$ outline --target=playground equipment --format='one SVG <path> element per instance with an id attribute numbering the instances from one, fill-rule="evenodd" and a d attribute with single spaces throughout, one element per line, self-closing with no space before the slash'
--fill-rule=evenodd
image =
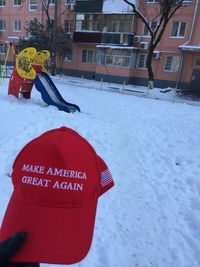
<path id="1" fill-rule="evenodd" d="M 7 50 L 6 55 L 4 62 L 5 63 L 1 66 L 0 67 L 0 84 L 1 84 L 4 77 L 7 77 L 7 61 L 11 50 L 13 53 L 15 59 L 16 52 L 15 47 L 12 43 L 11 41 L 7 46 Z"/>
<path id="2" fill-rule="evenodd" d="M 23 50 L 16 56 L 14 69 L 11 76 L 9 84 L 8 93 L 9 94 L 13 95 L 19 99 L 20 96 L 30 100 L 32 90 L 34 83 L 36 88 L 41 94 L 43 101 L 49 105 L 54 105 L 60 110 L 67 112 L 72 112 L 79 111 L 80 113 L 80 108 L 76 105 L 65 101 L 60 94 L 58 90 L 48 74 L 46 69 L 44 65 L 45 60 L 47 60 L 50 56 L 49 51 L 45 50 L 38 52 L 34 47 L 30 47 Z"/>

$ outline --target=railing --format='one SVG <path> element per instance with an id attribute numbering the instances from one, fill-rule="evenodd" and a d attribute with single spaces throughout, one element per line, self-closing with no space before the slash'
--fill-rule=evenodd
<path id="1" fill-rule="evenodd" d="M 105 33 L 97 32 L 79 31 L 75 31 L 74 34 L 73 38 L 74 42 L 78 42 L 95 43 L 99 44 L 100 43 L 112 44 L 121 45 L 125 45 L 129 46 L 133 44 L 133 39 L 134 35 L 133 34 L 115 33 Z"/>

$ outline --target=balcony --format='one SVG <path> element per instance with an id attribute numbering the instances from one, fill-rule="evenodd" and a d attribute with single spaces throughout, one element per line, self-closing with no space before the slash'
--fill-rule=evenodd
<path id="1" fill-rule="evenodd" d="M 133 39 L 134 35 L 133 34 L 115 33 L 106 33 L 98 32 L 76 31 L 75 33 L 74 31 L 74 36 L 73 38 L 74 42 L 81 43 L 92 43 L 101 44 L 99 43 L 112 44 L 119 45 L 132 46 L 133 44 Z"/>
<path id="2" fill-rule="evenodd" d="M 86 32 L 82 31 L 80 32 L 76 31 L 75 33 L 74 31 L 73 41 L 78 43 L 82 42 L 87 43 L 100 43 L 101 41 L 101 34 L 103 33 L 99 32 L 90 32 L 84 31 Z"/>

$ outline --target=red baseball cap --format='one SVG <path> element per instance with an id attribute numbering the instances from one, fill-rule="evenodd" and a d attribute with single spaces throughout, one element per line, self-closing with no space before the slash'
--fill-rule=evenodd
<path id="1" fill-rule="evenodd" d="M 51 130 L 34 139 L 25 146 L 17 156 L 13 165 L 12 180 L 14 186 L 14 190 L 12 195 L 4 217 L 0 232 L 0 240 L 4 240 L 14 233 L 22 230 L 28 233 L 26 241 L 20 250 L 12 257 L 11 261 L 20 262 L 30 262 L 64 264 L 72 264 L 81 261 L 87 254 L 91 245 L 93 234 L 98 197 L 111 188 L 114 184 L 112 177 L 105 162 L 98 156 L 93 148 L 86 140 L 73 130 L 65 127 Z"/>

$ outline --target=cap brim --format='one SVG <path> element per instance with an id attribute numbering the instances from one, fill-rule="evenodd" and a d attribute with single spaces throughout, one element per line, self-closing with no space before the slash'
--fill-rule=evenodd
<path id="1" fill-rule="evenodd" d="M 28 234 L 25 242 L 18 252 L 12 257 L 11 261 L 20 262 L 27 262 L 61 264 L 72 264 L 81 261 L 87 254 L 90 248 L 92 240 L 94 227 L 97 203 L 97 200 L 91 204 L 80 208 L 61 208 L 38 206 L 23 202 L 13 193 L 6 211 L 0 233 L 0 239 L 4 240 L 12 234 L 19 231 L 27 231 Z"/>

